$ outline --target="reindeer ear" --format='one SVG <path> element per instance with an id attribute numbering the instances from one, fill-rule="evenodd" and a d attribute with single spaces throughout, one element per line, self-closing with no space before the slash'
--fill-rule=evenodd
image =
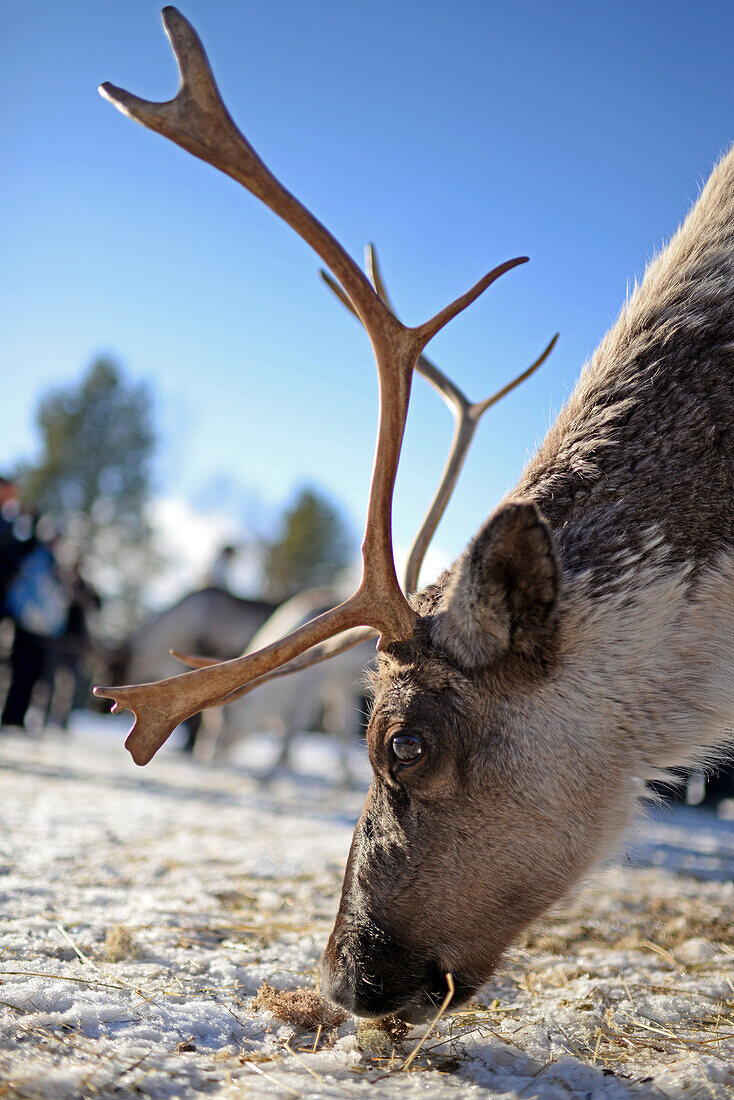
<path id="1" fill-rule="evenodd" d="M 488 665 L 510 650 L 528 656 L 540 656 L 553 626 L 560 585 L 561 569 L 550 528 L 534 503 L 508 502 L 500 507 L 490 518 L 455 564 L 431 627 L 432 641 L 466 668 L 477 668 Z"/>

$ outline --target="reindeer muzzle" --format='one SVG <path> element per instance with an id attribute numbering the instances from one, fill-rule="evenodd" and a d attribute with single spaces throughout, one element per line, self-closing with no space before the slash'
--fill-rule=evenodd
<path id="1" fill-rule="evenodd" d="M 349 929 L 333 932 L 321 961 L 321 988 L 327 997 L 356 1016 L 371 1018 L 394 1015 L 410 1023 L 421 1023 L 433 1017 L 446 996 L 448 989 L 445 967 L 438 961 L 428 959 L 419 952 L 399 944 L 388 935 L 376 935 L 373 927 L 366 934 Z M 460 976 L 453 974 L 455 991 L 452 1005 L 458 1005 L 469 998 L 477 987 Z"/>

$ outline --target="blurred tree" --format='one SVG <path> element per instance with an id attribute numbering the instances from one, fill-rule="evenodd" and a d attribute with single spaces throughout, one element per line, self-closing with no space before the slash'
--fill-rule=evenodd
<path id="1" fill-rule="evenodd" d="M 268 597 L 272 599 L 283 600 L 306 588 L 331 583 L 334 579 L 334 575 L 350 563 L 353 552 L 353 540 L 343 517 L 326 498 L 313 488 L 304 488 L 283 515 L 280 535 L 265 546 L 263 570 Z"/>
<path id="2" fill-rule="evenodd" d="M 36 416 L 43 449 L 37 462 L 20 469 L 21 497 L 33 508 L 54 518 L 67 538 L 71 553 L 80 556 L 85 577 L 105 596 L 104 633 L 112 637 L 125 635 L 140 619 L 143 591 L 158 563 L 146 511 L 151 485 L 150 464 L 156 440 L 151 419 L 152 398 L 146 385 L 127 382 L 118 366 L 108 358 L 96 359 L 79 383 L 52 391 L 41 400 Z"/>

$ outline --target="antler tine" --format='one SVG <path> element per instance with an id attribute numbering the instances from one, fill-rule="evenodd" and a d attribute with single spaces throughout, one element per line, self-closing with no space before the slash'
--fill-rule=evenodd
<path id="1" fill-rule="evenodd" d="M 257 652 L 229 661 L 220 662 L 154 683 L 116 687 L 97 687 L 93 689 L 96 696 L 113 700 L 112 713 L 127 709 L 135 714 L 135 721 L 125 744 L 137 765 L 148 763 L 178 725 L 199 711 L 218 704 L 246 684 L 263 676 L 275 667 L 283 665 L 326 638 L 364 623 L 365 613 L 371 611 L 361 587 L 348 601 L 305 624 L 284 638 Z M 405 602 L 406 611 L 411 615 L 410 630 L 416 617 Z"/>
<path id="2" fill-rule="evenodd" d="M 422 326 L 407 328 L 395 318 L 350 256 L 328 231 L 269 171 L 237 128 L 222 101 L 197 33 L 174 7 L 166 7 L 162 18 L 179 66 L 182 82 L 175 98 L 165 103 L 150 103 L 107 83 L 100 88 L 101 93 L 130 117 L 156 131 L 230 176 L 259 198 L 310 244 L 338 279 L 370 337 L 378 369 L 380 407 L 375 454 L 363 546 L 363 575 L 358 589 L 350 599 L 258 653 L 172 677 L 157 684 L 95 689 L 97 695 L 114 699 L 114 710 L 130 709 L 137 717 L 126 744 L 137 763 L 147 762 L 181 721 L 227 696 L 327 638 L 356 626 L 369 625 L 380 632 L 380 647 L 411 636 L 416 619 L 401 590 L 395 574 L 391 535 L 392 497 L 407 415 L 413 369 L 420 351 L 444 324 L 469 304 L 503 272 L 523 260 L 510 261 L 486 275 L 473 288 Z"/>
<path id="3" fill-rule="evenodd" d="M 454 318 L 471 304 L 500 277 L 505 273 L 515 267 L 528 262 L 529 257 L 518 257 L 500 264 L 479 280 L 467 292 L 456 299 L 437 313 L 433 318 L 412 330 L 420 340 L 420 349 L 424 348 L 433 337 Z"/>
<path id="4" fill-rule="evenodd" d="M 485 400 L 472 404 L 452 404 L 455 411 L 455 427 L 450 451 L 441 481 L 421 527 L 411 549 L 405 575 L 405 593 L 417 591 L 419 575 L 427 549 L 452 495 L 479 422 L 485 412 L 532 375 L 547 360 L 560 335 L 556 333 L 539 357 L 525 370 Z"/>
<path id="5" fill-rule="evenodd" d="M 547 360 L 554 348 L 561 334 L 555 333 L 546 347 L 537 359 L 533 361 L 531 365 L 509 382 L 483 401 L 475 403 L 472 407 L 472 413 L 478 421 L 485 412 L 532 375 Z"/>

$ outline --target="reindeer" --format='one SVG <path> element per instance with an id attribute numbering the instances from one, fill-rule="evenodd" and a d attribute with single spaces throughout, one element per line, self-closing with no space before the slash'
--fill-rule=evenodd
<path id="1" fill-rule="evenodd" d="M 667 768 L 706 758 L 730 739 L 734 717 L 734 372 L 734 151 L 719 163 L 689 216 L 631 296 L 615 325 L 583 371 L 576 390 L 512 493 L 500 504 L 452 567 L 424 590 L 405 598 L 395 578 L 390 533 L 391 500 L 415 359 L 434 334 L 517 260 L 500 266 L 430 321 L 411 329 L 401 324 L 337 242 L 269 172 L 236 128 L 220 98 L 200 42 L 183 17 L 168 7 L 163 16 L 181 69 L 182 87 L 170 104 L 151 104 L 106 84 L 102 91 L 126 113 L 239 180 L 297 230 L 327 263 L 371 336 L 380 378 L 380 422 L 363 551 L 363 578 L 355 594 L 343 604 L 258 653 L 149 685 L 98 690 L 137 716 L 127 744 L 136 762 L 146 763 L 181 719 L 228 696 L 314 647 L 335 648 L 339 633 L 366 624 L 381 633 L 368 745 L 374 778 L 352 842 L 336 923 L 323 956 L 323 988 L 332 998 L 360 1016 L 396 1013 L 408 1020 L 423 1020 L 449 991 L 459 1003 L 489 979 L 505 949 L 525 926 L 565 894 L 618 838 L 634 812 L 641 781 Z"/>
<path id="2" fill-rule="evenodd" d="M 181 649 L 195 648 L 216 655 L 220 659 L 239 654 L 275 610 L 276 605 L 266 601 L 240 598 L 219 587 L 209 586 L 189 593 L 164 610 L 155 614 L 134 631 L 108 659 L 113 674 L 134 682 L 142 678 L 162 678 L 175 672 L 176 665 L 169 652 L 170 647 Z M 201 715 L 195 715 L 184 722 L 186 737 L 183 745 L 184 751 L 193 752 L 198 740 Z"/>
<path id="3" fill-rule="evenodd" d="M 170 606 L 152 616 L 129 636 L 117 656 L 117 662 L 125 668 L 116 671 L 134 680 L 144 676 L 163 678 L 177 668 L 168 651 L 171 646 L 181 649 L 193 647 L 223 657 L 240 653 L 275 610 L 276 605 L 271 602 L 241 598 L 221 588 L 210 586 L 186 594 Z"/>
<path id="4" fill-rule="evenodd" d="M 277 756 L 263 778 L 269 780 L 290 763 L 294 741 L 303 732 L 322 731 L 333 735 L 337 742 L 341 781 L 348 785 L 354 783 L 350 749 L 365 729 L 365 668 L 374 661 L 376 653 L 374 639 L 367 639 L 324 662 L 311 664 L 293 672 L 285 679 L 273 679 L 229 706 L 206 711 L 197 739 L 196 757 L 205 763 L 219 762 L 228 756 L 236 743 L 256 733 L 269 732 L 279 738 Z M 304 623 L 336 602 L 334 588 L 306 590 L 280 606 L 254 637 L 247 651 L 254 651 Z"/>

